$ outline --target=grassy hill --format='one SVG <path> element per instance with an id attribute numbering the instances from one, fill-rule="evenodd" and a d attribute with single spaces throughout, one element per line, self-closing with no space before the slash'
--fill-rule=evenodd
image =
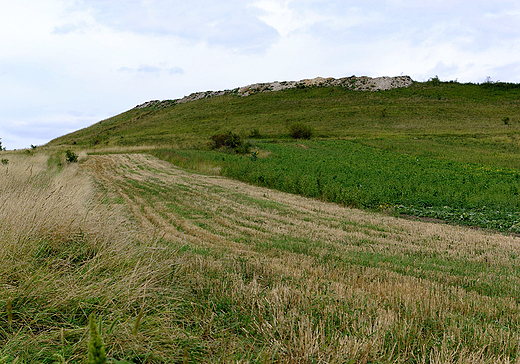
<path id="1" fill-rule="evenodd" d="M 431 156 L 448 160 L 483 163 L 511 167 L 520 167 L 518 133 L 520 129 L 520 85 L 502 83 L 464 84 L 434 80 L 425 83 L 414 83 L 411 87 L 375 92 L 352 91 L 338 87 L 311 87 L 257 94 L 246 97 L 230 95 L 205 99 L 163 108 L 152 107 L 130 110 L 86 128 L 53 140 L 48 145 L 78 145 L 83 147 L 132 146 L 140 145 L 171 146 L 186 148 L 204 148 L 211 135 L 231 131 L 246 137 L 256 128 L 264 138 L 281 139 L 288 137 L 288 125 L 299 122 L 311 126 L 317 139 L 347 139 L 358 140 L 365 144 L 399 152 Z"/>
<path id="2" fill-rule="evenodd" d="M 520 202 L 518 184 L 520 177 L 520 85 L 503 83 L 463 84 L 433 80 L 408 87 L 376 92 L 363 92 L 337 87 L 305 87 L 275 92 L 261 93 L 246 97 L 227 95 L 180 104 L 165 102 L 142 108 L 135 108 L 87 128 L 54 140 L 50 144 L 93 148 L 149 146 L 151 154 L 185 168 L 224 175 L 254 184 L 356 207 L 375 209 L 398 215 L 408 215 L 453 222 L 520 234 Z M 251 161 L 249 157 L 209 150 L 208 144 L 213 134 L 236 133 L 261 153 L 258 161 Z M 289 127 L 298 123 L 309 127 L 314 131 L 313 142 L 294 142 L 289 135 Z"/>

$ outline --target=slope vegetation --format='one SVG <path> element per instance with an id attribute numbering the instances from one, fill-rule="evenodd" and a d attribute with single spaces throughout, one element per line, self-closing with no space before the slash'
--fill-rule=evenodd
<path id="1" fill-rule="evenodd" d="M 435 79 L 424 83 L 415 83 L 409 87 L 376 92 L 356 91 L 341 86 L 323 87 L 314 86 L 290 89 L 274 92 L 257 93 L 246 97 L 230 94 L 202 99 L 185 103 L 158 104 L 152 103 L 147 107 L 135 108 L 89 127 L 53 140 L 48 145 L 100 147 L 130 146 L 143 145 L 205 148 L 210 135 L 231 131 L 247 138 L 255 128 L 259 132 L 252 135 L 270 139 L 288 138 L 288 127 L 295 123 L 303 123 L 313 128 L 315 138 L 330 139 L 344 138 L 355 139 L 367 144 L 404 153 L 417 154 L 430 154 L 444 159 L 463 158 L 469 158 L 482 151 L 486 153 L 496 153 L 499 159 L 507 159 L 518 154 L 520 141 L 517 137 L 520 126 L 520 85 L 499 83 L 475 84 L 461 84 L 454 82 L 441 82 Z"/>

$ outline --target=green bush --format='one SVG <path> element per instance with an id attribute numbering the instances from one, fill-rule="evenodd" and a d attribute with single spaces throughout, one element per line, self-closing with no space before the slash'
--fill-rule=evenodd
<path id="1" fill-rule="evenodd" d="M 436 76 L 431 78 L 428 80 L 428 84 L 434 86 L 440 86 L 441 84 L 441 82 L 438 76 L 436 74 Z"/>
<path id="2" fill-rule="evenodd" d="M 212 149 L 229 148 L 234 149 L 240 146 L 242 143 L 240 136 L 231 132 L 227 132 L 229 133 L 219 134 L 213 135 L 211 138 L 210 145 Z"/>
<path id="3" fill-rule="evenodd" d="M 243 142 L 239 135 L 235 133 L 229 132 L 228 133 L 220 134 L 213 135 L 210 139 L 210 149 L 225 149 L 232 150 L 236 153 L 241 154 L 246 154 L 250 152 L 252 145 L 249 141 Z"/>
<path id="4" fill-rule="evenodd" d="M 74 163 L 78 162 L 78 157 L 75 153 L 70 150 L 67 150 L 66 153 L 66 161 L 69 162 Z"/>
<path id="5" fill-rule="evenodd" d="M 312 137 L 313 131 L 311 127 L 302 123 L 294 123 L 289 126 L 289 128 L 290 136 L 294 139 L 309 139 Z"/>
<path id="6" fill-rule="evenodd" d="M 5 158 L 4 157 L 1 161 L 1 162 L 3 165 L 7 165 L 9 162 L 9 160 Z"/>

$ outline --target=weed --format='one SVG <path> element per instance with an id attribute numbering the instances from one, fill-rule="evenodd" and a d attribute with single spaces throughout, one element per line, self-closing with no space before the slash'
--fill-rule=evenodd
<path id="1" fill-rule="evenodd" d="M 9 163 L 9 159 L 5 158 L 3 158 L 2 157 L 1 162 L 3 165 L 7 165 Z"/>
<path id="2" fill-rule="evenodd" d="M 89 323 L 90 339 L 88 347 L 88 364 L 107 364 L 107 358 L 105 350 L 105 346 L 101 338 L 101 334 L 98 329 L 95 317 L 92 313 L 89 318 Z"/>
<path id="3" fill-rule="evenodd" d="M 504 117 L 503 116 L 502 121 L 504 124 L 505 125 L 509 125 L 510 123 L 510 118 L 508 117 Z"/>

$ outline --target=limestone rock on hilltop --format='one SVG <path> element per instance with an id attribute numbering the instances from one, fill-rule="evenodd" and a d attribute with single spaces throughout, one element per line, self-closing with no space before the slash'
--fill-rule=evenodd
<path id="1" fill-rule="evenodd" d="M 408 76 L 386 77 L 381 77 L 373 78 L 365 76 L 358 77 L 352 76 L 338 79 L 317 77 L 313 79 L 306 79 L 298 81 L 289 81 L 265 83 L 259 83 L 237 88 L 232 90 L 216 91 L 197 92 L 176 100 L 155 100 L 149 101 L 135 107 L 139 109 L 149 107 L 156 107 L 162 108 L 197 100 L 207 98 L 233 94 L 244 97 L 257 93 L 264 92 L 274 92 L 294 88 L 317 87 L 342 87 L 357 91 L 375 91 L 406 87 L 412 86 L 413 80 Z"/>

